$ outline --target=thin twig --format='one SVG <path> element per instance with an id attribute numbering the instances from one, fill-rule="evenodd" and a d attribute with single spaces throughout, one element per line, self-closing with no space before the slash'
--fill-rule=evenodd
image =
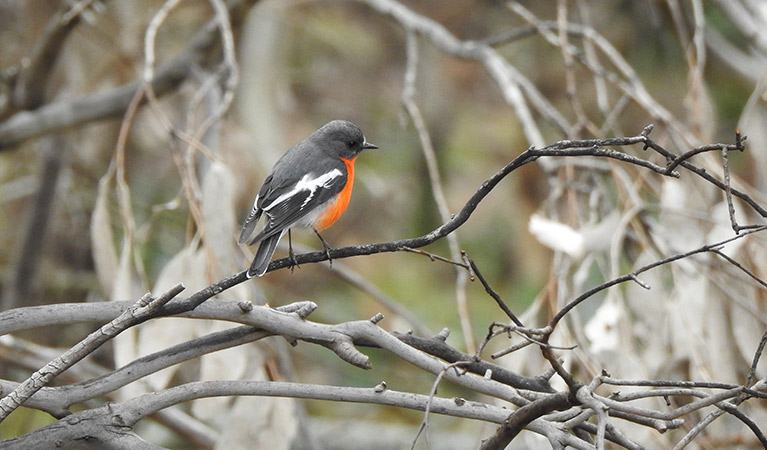
<path id="1" fill-rule="evenodd" d="M 753 385 L 757 367 L 760 359 L 764 352 L 765 347 L 767 344 L 767 331 L 764 332 L 760 340 L 754 355 L 746 381 L 745 386 L 750 387 Z"/>
<path id="2" fill-rule="evenodd" d="M 690 150 L 670 160 L 666 168 L 667 173 L 671 173 L 684 162 L 699 154 L 708 152 L 733 150 L 737 150 L 739 149 L 737 144 L 710 144 L 697 147 Z"/>
<path id="3" fill-rule="evenodd" d="M 429 436 L 429 415 L 432 409 L 437 390 L 440 382 L 447 371 L 456 369 L 461 368 L 468 364 L 471 364 L 471 361 L 458 361 L 447 366 L 438 374 L 433 383 L 429 394 L 422 421 L 418 431 L 412 442 L 411 450 L 414 450 L 420 436 L 423 433 L 425 437 L 426 447 L 427 449 L 431 449 L 430 437 Z"/>
<path id="4" fill-rule="evenodd" d="M 513 313 L 500 296 L 489 284 L 481 273 L 473 260 L 469 259 L 469 261 L 472 271 L 479 280 L 488 294 L 493 298 L 504 313 L 519 327 L 524 327 L 524 325 L 517 316 Z"/>
<path id="5" fill-rule="evenodd" d="M 732 199 L 731 184 L 728 153 L 728 149 L 726 147 L 721 150 L 722 159 L 723 175 L 725 190 L 724 188 L 726 202 L 728 207 L 728 213 L 732 229 L 736 234 L 740 232 L 740 227 L 735 216 L 735 207 Z"/>
<path id="6" fill-rule="evenodd" d="M 739 269 L 763 287 L 767 289 L 767 282 L 760 278 L 737 261 L 718 249 L 715 249 L 711 252 L 723 258 L 729 263 Z"/>
<path id="7" fill-rule="evenodd" d="M 697 175 L 722 190 L 726 189 L 725 184 L 710 174 L 705 169 L 696 166 L 688 161 L 682 161 L 679 165 Z M 732 195 L 740 199 L 747 204 L 763 218 L 767 218 L 767 210 L 746 193 L 734 188 L 730 188 Z M 672 160 L 676 157 L 669 151 L 651 139 L 645 138 L 645 147 L 652 149 L 669 160 Z M 742 147 L 746 137 L 744 136 L 737 143 Z"/>
<path id="8" fill-rule="evenodd" d="M 690 251 L 670 256 L 646 265 L 630 273 L 613 279 L 589 290 L 571 301 L 558 311 L 548 325 L 553 329 L 556 325 L 568 312 L 581 303 L 595 294 L 615 285 L 620 284 L 626 281 L 632 280 L 638 275 L 654 268 L 701 253 L 710 252 L 717 250 L 726 244 L 743 238 L 751 234 L 767 230 L 767 224 L 754 229 L 749 230 L 745 233 L 728 238 L 713 244 L 706 245 Z"/>
<path id="9" fill-rule="evenodd" d="M 443 257 L 439 255 L 419 249 L 416 249 L 408 247 L 402 247 L 398 250 L 417 254 L 425 256 L 432 261 L 439 261 L 454 265 L 460 268 L 468 270 L 469 266 L 464 263 L 458 261 Z"/>

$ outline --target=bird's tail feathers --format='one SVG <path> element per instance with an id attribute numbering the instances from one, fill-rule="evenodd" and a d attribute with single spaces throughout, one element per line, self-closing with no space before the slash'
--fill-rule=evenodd
<path id="1" fill-rule="evenodd" d="M 285 230 L 281 232 L 270 236 L 262 241 L 258 249 L 247 274 L 248 278 L 252 278 L 254 275 L 260 277 L 265 274 L 279 241 L 284 234 Z"/>

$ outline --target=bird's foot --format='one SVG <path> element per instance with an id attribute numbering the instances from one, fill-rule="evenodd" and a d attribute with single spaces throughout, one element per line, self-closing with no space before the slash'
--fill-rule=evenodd
<path id="1" fill-rule="evenodd" d="M 318 237 L 322 243 L 325 254 L 329 262 L 331 267 L 332 267 L 332 263 L 333 261 L 330 254 L 330 250 L 332 250 L 332 248 L 316 229 L 313 229 L 315 233 Z"/>
<path id="2" fill-rule="evenodd" d="M 291 236 L 290 229 L 288 230 L 289 244 L 289 253 L 288 257 L 290 261 L 290 265 L 289 267 L 292 274 L 294 270 L 296 268 L 300 268 L 294 252 L 292 246 L 292 240 Z"/>

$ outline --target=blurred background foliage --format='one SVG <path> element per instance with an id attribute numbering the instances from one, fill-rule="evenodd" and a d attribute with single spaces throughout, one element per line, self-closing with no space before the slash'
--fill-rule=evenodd
<path id="1" fill-rule="evenodd" d="M 376 13 L 363 2 L 260 1 L 249 11 L 235 34 L 240 79 L 232 106 L 222 120 L 215 151 L 233 174 L 236 223 L 242 220 L 271 165 L 285 150 L 331 119 L 342 118 L 355 122 L 381 150 L 367 151 L 357 162 L 355 192 L 344 218 L 322 235 L 334 246 L 382 242 L 425 234 L 441 224 L 417 135 L 401 105 L 406 59 L 404 30 L 388 17 Z M 95 273 L 90 228 L 99 183 L 114 153 L 122 116 L 61 131 L 55 145 L 44 139 L 31 139 L 0 151 L 0 268 L 4 307 L 109 300 Z M 730 141 L 761 74 L 738 70 L 717 52 L 710 52 L 703 68 L 706 98 L 691 99 L 691 47 L 672 16 L 676 7 L 688 34 L 693 31 L 691 2 L 644 0 L 569 1 L 570 21 L 591 24 L 631 65 L 650 94 L 701 143 Z M 422 110 L 434 145 L 450 212 L 457 212 L 483 181 L 529 146 L 515 113 L 481 65 L 445 54 L 421 38 L 415 99 Z M 535 211 L 559 210 L 559 220 L 577 229 L 588 220 L 585 209 L 566 210 L 550 192 L 572 183 L 591 183 L 562 167 L 552 175 L 530 164 L 503 181 L 456 234 L 461 245 L 515 312 L 522 312 L 551 288 L 557 266 L 555 254 L 528 233 L 529 220 Z M 173 157 L 170 136 L 151 109 L 142 107 L 126 143 L 126 172 L 137 229 L 136 246 L 143 290 L 152 289 L 161 271 L 194 237 L 196 230 Z M 46 104 L 112 89 L 139 78 L 143 65 L 143 37 L 149 22 L 164 2 L 156 0 L 95 2 L 86 19 L 66 38 L 44 94 Z M 533 84 L 570 123 L 577 123 L 561 50 L 547 43 L 502 1 L 401 1 L 405 6 L 439 23 L 462 40 L 485 40 L 516 30 L 520 35 L 497 47 L 498 52 Z M 338 261 L 406 309 L 434 333 L 447 326 L 452 332 L 449 343 L 468 352 L 456 308 L 455 269 L 411 253 L 390 253 Z M 250 282 L 253 298 L 275 306 L 308 299 L 321 305 L 310 319 L 328 323 L 364 319 L 383 311 L 383 328 L 404 331 L 411 327 L 363 291 L 339 277 L 324 264 L 306 264 L 292 272 L 283 269 Z M 366 372 L 350 368 L 329 352 L 304 344 L 290 351 L 298 381 L 371 387 L 384 378 L 391 387 L 427 393 L 434 377 L 411 370 L 378 350 L 368 350 L 375 369 Z M 7 82 L 33 50 L 53 14 L 67 3 L 32 0 L 0 2 L 0 69 Z M 44 168 L 58 153 L 60 159 L 50 213 L 39 239 L 39 251 L 21 296 L 8 295 L 31 216 Z M 207 1 L 182 1 L 159 30 L 156 44 L 158 64 L 174 58 L 213 13 Z M 655 119 L 641 106 L 629 101 L 600 136 L 585 124 L 564 132 L 536 114 L 535 118 L 548 144 L 561 139 L 635 135 Z M 419 423 L 420 414 L 396 409 L 308 402 L 310 415 Z M 477 282 L 466 286 L 474 342 L 482 339 L 490 322 L 505 319 Z M 176 125 L 201 113 L 190 106 L 204 74 L 160 99 L 160 106 Z M 703 2 L 706 24 L 742 51 L 754 53 L 749 42 L 715 2 Z M 578 103 L 595 124 L 603 124 L 591 73 L 577 64 L 573 70 Z M 61 347 L 77 342 L 92 326 L 81 325 L 21 335 L 39 344 Z M 745 185 L 756 185 L 763 174 L 752 155 L 765 149 L 752 146 L 746 154 L 732 157 L 733 170 Z M 2 438 L 36 428 L 46 415 L 23 410 L 0 428 Z M 555 23 L 562 2 L 521 1 L 536 17 Z M 620 189 L 607 173 L 602 180 L 610 204 L 622 201 Z M 313 233 L 293 233 L 293 241 L 313 250 L 320 247 Z M 3 378 L 22 379 L 29 369 L 3 364 Z M 653 137 L 674 147 L 664 123 L 659 125 Z M 639 190 L 649 203 L 659 202 L 659 188 Z M 471 396 L 447 384 L 440 387 L 440 395 Z M 453 428 L 479 426 L 456 419 L 438 418 Z M 586 287 L 605 280 L 605 272 L 593 269 Z M 245 270 L 251 254 L 243 250 L 233 265 Z M 448 257 L 446 240 L 425 249 Z M 658 179 L 628 168 L 638 184 Z M 631 248 L 624 249 L 623 269 L 633 267 Z M 111 193 L 110 215 L 119 224 L 118 205 Z M 2 121 L 19 112 L 7 107 L 0 112 Z M 102 352 L 99 363 L 114 364 L 109 352 Z M 115 225 L 115 245 L 119 248 L 123 230 Z"/>

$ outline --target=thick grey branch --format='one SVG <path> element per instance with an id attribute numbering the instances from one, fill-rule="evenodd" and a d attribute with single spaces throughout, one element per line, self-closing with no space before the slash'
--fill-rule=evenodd
<path id="1" fill-rule="evenodd" d="M 36 372 L 9 394 L 0 399 L 0 423 L 4 420 L 7 416 L 43 387 L 44 387 L 58 375 L 94 351 L 104 343 L 128 328 L 151 316 L 160 308 L 183 290 L 183 285 L 178 284 L 156 299 L 151 298 L 148 294 L 143 297 L 137 303 L 115 319 L 89 335 L 69 350 Z"/>
<path id="2" fill-rule="evenodd" d="M 493 423 L 501 423 L 509 416 L 509 410 L 497 406 L 460 399 L 434 398 L 424 395 L 388 390 L 316 385 L 285 382 L 257 381 L 226 381 L 220 380 L 195 382 L 140 396 L 122 403 L 108 405 L 74 414 L 68 418 L 20 437 L 0 442 L 1 447 L 11 449 L 24 449 L 31 448 L 32 443 L 59 442 L 65 447 L 79 443 L 85 436 L 89 436 L 104 448 L 115 448 L 105 446 L 118 432 L 135 438 L 132 427 L 149 415 L 170 406 L 195 399 L 219 396 L 261 396 L 302 398 L 344 402 L 379 404 L 424 411 L 428 403 L 431 412 L 458 417 L 487 421 Z M 528 424 L 527 429 L 544 436 L 556 436 L 562 443 L 578 449 L 590 449 L 589 445 L 576 437 L 564 432 L 554 425 L 542 419 L 538 419 Z"/>

